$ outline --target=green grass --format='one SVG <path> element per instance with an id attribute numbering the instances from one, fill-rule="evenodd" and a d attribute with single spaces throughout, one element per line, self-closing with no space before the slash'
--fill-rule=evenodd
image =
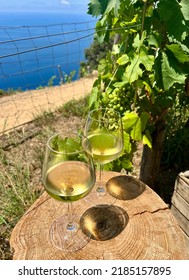
<path id="1" fill-rule="evenodd" d="M 1 185 L 1 217 L 0 215 L 2 221 L 8 221 L 10 226 L 13 225 L 28 207 L 28 206 L 32 204 L 36 198 L 36 194 L 34 190 L 29 186 L 30 180 L 30 175 L 31 177 L 30 171 L 29 164 L 21 164 L 20 160 L 10 164 L 6 162 L 5 166 L 1 165 L 0 177 Z"/>
<path id="2" fill-rule="evenodd" d="M 12 230 L 20 218 L 29 207 L 36 199 L 40 195 L 41 191 L 40 189 L 36 189 L 31 183 L 32 173 L 32 169 L 30 165 L 30 161 L 25 152 L 23 156 L 19 151 L 15 153 L 1 151 L 0 158 L 0 237 L 1 241 L 0 246 L 0 259 L 11 259 L 12 255 L 10 249 L 8 245 L 8 241 Z"/>
<path id="3" fill-rule="evenodd" d="M 62 113 L 63 116 L 68 117 L 72 116 L 72 115 L 76 116 L 81 117 L 85 116 L 88 110 L 88 96 L 87 96 L 84 98 L 79 100 L 72 100 L 66 103 L 61 107 L 59 108 L 59 112 Z"/>

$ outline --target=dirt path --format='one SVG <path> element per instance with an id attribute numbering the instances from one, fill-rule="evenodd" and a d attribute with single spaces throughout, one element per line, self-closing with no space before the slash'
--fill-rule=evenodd
<path id="1" fill-rule="evenodd" d="M 54 111 L 58 107 L 70 100 L 74 99 L 78 99 L 85 96 L 86 94 L 90 93 L 93 83 L 96 77 L 95 75 L 94 75 L 87 78 L 83 78 L 77 81 L 65 85 L 49 87 L 37 90 L 31 90 L 9 96 L 5 96 L 0 99 L 0 133 L 13 128 L 17 126 L 21 125 L 32 120 L 37 116 L 47 111 Z"/>

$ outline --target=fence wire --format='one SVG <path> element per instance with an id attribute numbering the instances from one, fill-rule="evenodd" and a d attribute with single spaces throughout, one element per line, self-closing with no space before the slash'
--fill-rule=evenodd
<path id="1" fill-rule="evenodd" d="M 94 21 L 89 22 L 31 26 L 0 27 L 0 122 L 0 134 L 28 122 L 38 115 L 45 111 L 54 110 L 61 105 L 69 100 L 79 98 L 84 96 L 90 92 L 94 79 L 92 75 L 87 76 L 81 79 L 79 75 L 80 62 L 84 61 L 84 50 L 89 47 L 93 41 L 94 35 Z"/>

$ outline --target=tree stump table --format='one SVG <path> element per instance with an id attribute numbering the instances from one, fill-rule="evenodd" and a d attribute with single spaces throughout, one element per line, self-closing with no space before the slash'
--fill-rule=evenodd
<path id="1" fill-rule="evenodd" d="M 53 200 L 45 191 L 22 217 L 13 230 L 10 241 L 11 246 L 14 251 L 13 259 L 18 260 L 61 260 L 65 259 L 74 260 L 97 260 L 101 259 L 124 260 L 159 260 L 188 259 L 188 253 L 185 248 L 185 243 L 183 234 L 176 220 L 168 207 L 158 195 L 150 188 L 140 181 L 129 176 L 114 172 L 103 172 L 104 179 L 107 183 L 107 189 L 112 195 L 118 197 L 114 205 L 107 207 L 90 206 L 84 199 L 73 203 L 73 210 L 79 215 L 83 216 L 85 221 L 83 226 L 84 230 L 90 230 L 92 238 L 89 243 L 83 248 L 75 252 L 67 252 L 59 250 L 52 245 L 49 236 L 49 230 L 50 226 L 55 219 L 65 213 L 67 209 L 67 204 Z"/>

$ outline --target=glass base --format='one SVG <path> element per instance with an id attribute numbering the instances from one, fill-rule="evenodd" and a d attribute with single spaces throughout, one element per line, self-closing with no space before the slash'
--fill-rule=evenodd
<path id="1" fill-rule="evenodd" d="M 94 187 L 90 193 L 84 198 L 86 202 L 92 206 L 104 207 L 108 207 L 114 204 L 116 200 L 116 198 L 109 194 L 106 190 L 106 188 L 99 188 L 98 185 L 98 181 L 97 183 L 97 187 Z"/>
<path id="2" fill-rule="evenodd" d="M 82 229 L 80 227 L 80 217 L 78 216 L 73 216 L 73 220 L 74 220 L 73 226 L 69 227 L 67 226 L 68 224 L 68 215 L 63 215 L 56 219 L 51 226 L 50 231 L 50 239 L 53 245 L 60 250 L 71 252 L 79 250 L 86 246 L 90 240 L 90 236 L 83 233 Z"/>

